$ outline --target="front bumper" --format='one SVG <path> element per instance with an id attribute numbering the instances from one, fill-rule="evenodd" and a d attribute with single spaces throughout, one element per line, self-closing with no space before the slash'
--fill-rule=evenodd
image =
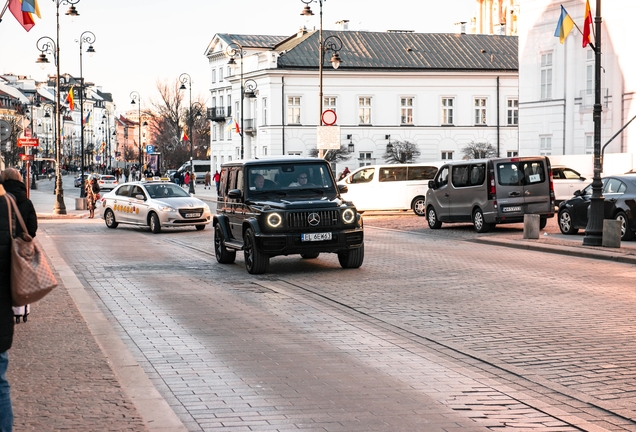
<path id="1" fill-rule="evenodd" d="M 324 230 L 332 233 L 332 239 L 323 241 L 301 241 L 301 232 L 293 233 L 270 234 L 262 233 L 256 234 L 256 240 L 258 249 L 269 256 L 300 254 L 312 252 L 325 253 L 332 253 L 361 247 L 364 240 L 363 228 L 352 228 L 354 229 L 336 230 Z"/>
<path id="2" fill-rule="evenodd" d="M 191 226 L 196 225 L 203 225 L 211 223 L 212 217 L 210 212 L 206 212 L 199 218 L 185 218 L 181 216 L 178 212 L 162 212 L 158 213 L 160 222 L 162 226 L 167 227 Z"/>

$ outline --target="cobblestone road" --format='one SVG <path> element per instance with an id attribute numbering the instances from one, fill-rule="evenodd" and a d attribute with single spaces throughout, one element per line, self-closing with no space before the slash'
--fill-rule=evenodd
<path id="1" fill-rule="evenodd" d="M 358 270 L 342 271 L 335 256 L 323 255 L 315 261 L 286 256 L 272 259 L 269 275 L 248 276 L 240 254 L 235 265 L 218 266 L 211 254 L 212 231 L 168 231 L 157 236 L 133 227 L 108 230 L 100 220 L 42 223 L 42 230 L 53 239 L 64 259 L 77 273 L 144 370 L 189 430 L 362 430 L 518 430 L 538 428 L 548 430 L 635 430 L 636 364 L 634 266 L 483 245 L 465 241 L 464 231 L 406 233 L 372 227 L 372 217 L 367 224 L 365 264 Z"/>

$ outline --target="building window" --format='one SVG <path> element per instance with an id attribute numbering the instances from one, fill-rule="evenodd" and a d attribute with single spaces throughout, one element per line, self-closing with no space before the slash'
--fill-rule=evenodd
<path id="1" fill-rule="evenodd" d="M 442 98 L 442 125 L 452 125 L 454 121 L 454 98 Z"/>
<path id="2" fill-rule="evenodd" d="M 507 124 L 510 125 L 518 125 L 518 116 L 519 112 L 518 105 L 518 99 L 509 99 L 507 102 Z"/>
<path id="3" fill-rule="evenodd" d="M 287 117 L 288 124 L 301 124 L 300 117 L 300 103 L 301 97 L 293 97 L 289 96 L 288 99 L 288 119 Z"/>
<path id="4" fill-rule="evenodd" d="M 212 70 L 211 78 L 211 82 L 214 83 L 216 82 L 216 70 Z"/>
<path id="5" fill-rule="evenodd" d="M 231 107 L 231 96 L 229 93 L 227 96 L 227 105 L 228 111 L 229 111 L 230 111 Z M 226 114 L 227 115 L 231 114 L 229 112 Z"/>
<path id="6" fill-rule="evenodd" d="M 336 112 L 336 97 L 324 97 L 323 100 L 323 111 L 327 109 L 334 110 L 332 111 Z"/>
<path id="7" fill-rule="evenodd" d="M 585 154 L 593 154 L 594 152 L 594 139 L 593 135 L 589 134 L 585 134 Z"/>
<path id="8" fill-rule="evenodd" d="M 373 158 L 373 152 L 359 152 L 359 166 L 361 167 L 370 165 L 374 164 L 375 160 Z"/>
<path id="9" fill-rule="evenodd" d="M 239 115 L 239 103 L 237 100 L 234 104 L 234 112 L 233 114 L 235 117 Z"/>
<path id="10" fill-rule="evenodd" d="M 518 151 L 514 150 L 515 151 L 507 151 L 507 156 L 508 158 L 513 157 L 518 157 Z"/>
<path id="11" fill-rule="evenodd" d="M 264 146 L 263 149 L 263 156 L 267 156 L 268 154 L 267 146 Z"/>
<path id="12" fill-rule="evenodd" d="M 211 105 L 212 107 L 216 107 L 216 97 L 212 97 L 211 100 Z"/>
<path id="13" fill-rule="evenodd" d="M 226 127 L 219 127 L 219 140 L 222 141 L 225 139 L 225 133 Z"/>
<path id="14" fill-rule="evenodd" d="M 400 125 L 413 125 L 413 97 L 408 97 L 406 98 L 401 98 L 400 105 Z"/>
<path id="15" fill-rule="evenodd" d="M 359 97 L 359 124 L 371 124 L 371 97 Z"/>
<path id="16" fill-rule="evenodd" d="M 474 98 L 475 118 L 475 125 L 486 125 L 486 98 Z"/>
<path id="17" fill-rule="evenodd" d="M 226 76 L 231 76 L 232 74 L 232 70 L 231 66 L 227 66 Z"/>
<path id="18" fill-rule="evenodd" d="M 212 141 L 217 141 L 217 132 L 218 126 L 216 125 L 215 124 L 212 128 Z"/>
<path id="19" fill-rule="evenodd" d="M 298 151 L 288 151 L 287 155 L 297 156 L 301 156 L 302 154 L 302 152 Z"/>
<path id="20" fill-rule="evenodd" d="M 219 96 L 219 106 L 222 107 L 224 106 L 224 98 L 223 96 Z"/>
<path id="21" fill-rule="evenodd" d="M 541 55 L 541 99 L 550 99 L 552 96 L 552 53 L 546 53 Z"/>
<path id="22" fill-rule="evenodd" d="M 543 136 L 541 137 L 540 138 L 540 155 L 551 155 L 551 136 Z"/>
<path id="23" fill-rule="evenodd" d="M 223 68 L 219 68 L 219 82 L 222 82 L 223 80 Z"/>
<path id="24" fill-rule="evenodd" d="M 267 98 L 263 98 L 262 101 L 262 107 L 263 121 L 262 119 L 263 125 L 267 125 Z"/>
<path id="25" fill-rule="evenodd" d="M 453 151 L 442 151 L 441 154 L 441 159 L 444 160 L 452 160 L 453 158 Z"/>

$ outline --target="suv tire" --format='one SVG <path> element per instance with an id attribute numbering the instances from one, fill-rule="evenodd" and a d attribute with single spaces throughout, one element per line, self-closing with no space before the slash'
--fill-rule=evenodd
<path id="1" fill-rule="evenodd" d="M 433 206 L 429 206 L 427 210 L 427 221 L 430 228 L 431 229 L 437 229 L 441 228 L 442 224 L 442 223 L 438 218 L 435 210 Z"/>
<path id="2" fill-rule="evenodd" d="M 234 263 L 236 256 L 236 251 L 232 250 L 229 250 L 225 247 L 223 235 L 219 223 L 214 224 L 214 242 L 215 256 L 218 262 L 222 264 L 230 264 Z"/>
<path id="3" fill-rule="evenodd" d="M 269 256 L 258 250 L 256 243 L 256 237 L 252 228 L 248 228 L 244 235 L 244 258 L 247 271 L 251 274 L 261 274 L 267 271 L 269 264 Z"/>
<path id="4" fill-rule="evenodd" d="M 340 264 L 342 268 L 358 268 L 362 265 L 364 258 L 364 245 L 362 244 L 359 248 L 351 249 L 338 252 L 338 259 Z"/>
<path id="5" fill-rule="evenodd" d="M 484 233 L 488 232 L 492 228 L 492 224 L 486 223 L 484 217 L 482 210 L 478 207 L 473 213 L 473 218 L 472 216 L 474 227 L 476 232 L 480 233 Z"/>

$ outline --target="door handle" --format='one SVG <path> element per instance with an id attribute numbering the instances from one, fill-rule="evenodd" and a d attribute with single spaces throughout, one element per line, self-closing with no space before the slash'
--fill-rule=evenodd
<path id="1" fill-rule="evenodd" d="M 521 195 L 522 194 L 518 191 L 513 191 L 509 193 L 509 196 L 512 197 L 517 197 Z"/>
<path id="2" fill-rule="evenodd" d="M 450 195 L 447 193 L 445 193 L 444 197 L 445 196 L 447 199 Z"/>

